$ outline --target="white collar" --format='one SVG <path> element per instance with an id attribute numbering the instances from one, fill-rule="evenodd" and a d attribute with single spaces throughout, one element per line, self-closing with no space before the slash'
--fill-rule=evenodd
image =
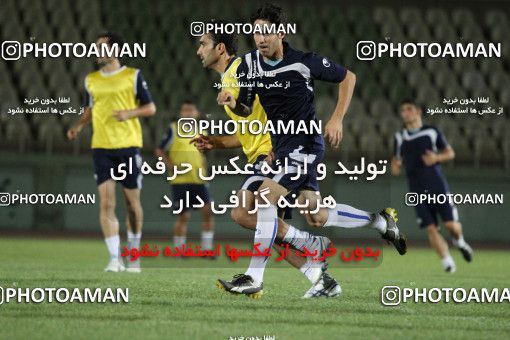
<path id="1" fill-rule="evenodd" d="M 126 69 L 126 65 L 120 67 L 120 68 L 110 72 L 105 72 L 102 70 L 100 70 L 101 75 L 105 77 L 107 77 L 112 76 L 121 72 Z"/>

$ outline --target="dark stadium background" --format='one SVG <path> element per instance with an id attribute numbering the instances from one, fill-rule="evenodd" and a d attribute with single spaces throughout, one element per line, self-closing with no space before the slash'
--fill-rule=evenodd
<path id="1" fill-rule="evenodd" d="M 510 193 L 510 121 L 508 114 L 510 99 L 510 67 L 509 50 L 510 14 L 499 2 L 450 1 L 446 2 L 396 1 L 278 1 L 288 13 L 289 22 L 296 22 L 298 34 L 286 39 L 297 48 L 318 52 L 344 65 L 357 75 L 356 89 L 344 126 L 344 137 L 340 151 L 328 150 L 326 155 L 329 167 L 339 160 L 354 166 L 362 155 L 369 160 L 390 159 L 393 133 L 401 126 L 397 110 L 398 101 L 406 97 L 414 98 L 425 107 L 442 106 L 442 98 L 463 98 L 490 97 L 490 107 L 504 107 L 503 116 L 451 115 L 424 116 L 424 123 L 440 127 L 458 155 L 454 162 L 444 167 L 453 193 Z M 93 42 L 97 33 L 107 29 L 121 33 L 128 41 L 147 44 L 147 59 L 123 60 L 128 65 L 141 68 L 158 107 L 158 115 L 143 121 L 145 160 L 153 160 L 152 152 L 170 119 L 175 118 L 180 101 L 190 97 L 195 98 L 203 114 L 214 119 L 225 119 L 225 115 L 216 104 L 215 73 L 203 70 L 196 53 L 196 39 L 189 34 L 189 23 L 220 17 L 233 22 L 246 22 L 251 12 L 262 3 L 253 1 L 108 1 L 90 0 L 62 1 L 2 0 L 0 6 L 1 40 L 48 42 Z M 18 61 L 0 61 L 0 192 L 51 193 L 95 193 L 90 145 L 90 126 L 75 143 L 66 140 L 65 131 L 77 117 L 69 115 L 8 116 L 7 109 L 22 105 L 24 98 L 69 96 L 74 106 L 80 106 L 84 76 L 95 68 L 93 60 L 77 59 L 26 58 Z M 100 233 L 97 204 L 93 206 L 29 205 L 0 207 L 0 229 L 5 232 L 33 232 L 50 235 L 78 232 Z M 425 240 L 426 234 L 418 230 L 413 209 L 404 205 L 404 195 L 407 190 L 405 177 L 391 178 L 389 172 L 371 183 L 364 181 L 352 182 L 341 176 L 329 176 L 321 186 L 325 194 L 331 193 L 340 201 L 370 210 L 378 210 L 388 205 L 398 208 L 403 228 L 413 240 Z M 412 59 L 384 58 L 371 61 L 356 60 L 356 43 L 361 40 L 385 41 L 388 37 L 390 41 L 479 42 L 502 42 L 502 59 Z M 502 206 L 458 206 L 467 239 L 477 242 L 501 243 L 510 241 L 507 228 L 510 213 L 506 203 Z M 173 217 L 159 208 L 162 195 L 170 193 L 170 187 L 162 176 L 145 176 L 142 197 L 145 216 L 144 234 L 170 235 Z M 338 88 L 332 84 L 316 83 L 316 106 L 319 118 L 325 118 L 333 109 Z M 238 186 L 240 179 L 222 178 L 213 180 L 211 188 L 214 197 L 221 200 Z M 230 221 L 229 216 L 217 216 L 216 225 L 217 235 L 225 237 L 248 235 Z M 222 163 L 241 151 L 209 153 L 209 164 Z M 241 36 L 239 54 L 253 48 L 252 36 Z M 364 231 L 342 232 L 338 235 L 353 237 L 364 235 Z M 198 235 L 199 225 L 195 216 L 189 231 Z M 123 217 L 123 206 L 119 203 L 119 211 Z"/>

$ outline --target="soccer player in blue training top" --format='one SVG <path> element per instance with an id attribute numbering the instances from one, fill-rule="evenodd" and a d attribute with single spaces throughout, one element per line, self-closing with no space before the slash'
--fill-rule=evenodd
<path id="1" fill-rule="evenodd" d="M 238 115 L 248 116 L 257 94 L 269 120 L 277 126 L 279 120 L 286 123 L 294 122 L 296 127 L 302 121 L 308 127 L 310 122 L 316 120 L 314 104 L 313 80 L 322 80 L 339 84 L 339 95 L 336 107 L 325 127 L 325 136 L 333 147 L 337 148 L 342 138 L 342 122 L 350 102 L 355 84 L 355 75 L 341 66 L 321 56 L 296 50 L 283 41 L 285 34 L 266 31 L 262 34 L 255 32 L 254 37 L 257 49 L 244 56 L 243 61 L 238 68 L 238 76 L 241 83 L 250 85 L 241 88 L 237 99 L 227 91 L 220 92 L 218 96 L 218 104 L 227 106 Z M 255 243 L 260 243 L 262 249 L 271 247 L 278 226 L 276 205 L 278 200 L 290 193 L 308 192 L 304 196 L 310 203 L 309 210 L 315 209 L 317 202 L 317 166 L 322 160 L 324 152 L 324 137 L 316 132 L 308 134 L 296 132 L 287 134 L 271 134 L 274 157 L 283 164 L 286 158 L 292 166 L 289 173 L 266 176 L 258 191 L 270 190 L 266 196 L 271 206 L 258 209 Z M 406 253 L 407 249 L 405 236 L 400 233 L 396 225 L 396 212 L 390 207 L 378 213 L 367 212 L 342 204 L 336 204 L 335 208 L 321 208 L 318 214 L 308 214 L 304 216 L 316 227 L 340 227 L 347 228 L 370 227 L 378 230 L 384 238 L 393 243 L 401 255 Z M 262 290 L 263 275 L 267 259 L 260 257 L 253 257 L 245 274 L 235 276 L 231 281 L 223 281 L 228 290 L 235 293 L 252 294 Z M 251 18 L 251 23 L 264 29 L 275 25 L 279 27 L 287 21 L 280 7 L 268 4 L 257 10 Z M 326 295 L 328 291 L 328 282 L 321 279 L 310 294 Z M 307 174 L 303 174 L 304 163 L 307 162 Z M 284 239 L 293 239 L 291 234 Z M 281 87 L 272 84 L 286 84 Z"/>
<path id="2" fill-rule="evenodd" d="M 254 167 L 254 174 L 245 177 L 237 194 L 240 201 L 247 200 L 242 204 L 232 210 L 231 215 L 236 223 L 248 229 L 255 230 L 256 226 L 256 215 L 248 212 L 254 208 L 255 200 L 255 194 L 264 178 L 259 174 L 261 165 L 268 159 L 272 149 L 270 133 L 252 134 L 248 132 L 243 134 L 238 131 L 236 135 L 208 136 L 201 136 L 193 140 L 199 150 L 204 151 L 215 149 L 242 147 L 247 159 Z M 204 67 L 212 69 L 221 74 L 221 90 L 230 92 L 236 99 L 240 91 L 237 76 L 237 69 L 243 59 L 236 56 L 237 46 L 237 37 L 233 34 L 215 32 L 206 34 L 200 37 L 197 53 L 201 60 Z M 272 245 L 280 253 L 283 248 L 279 247 L 287 234 L 294 235 L 292 247 L 301 251 L 306 247 L 308 251 L 321 253 L 328 248 L 331 242 L 326 236 L 309 236 L 308 232 L 297 229 L 279 218 L 279 228 L 275 237 L 276 243 Z M 321 278 L 329 282 L 328 298 L 334 296 L 339 290 L 339 286 L 336 282 L 327 272 L 327 261 L 316 261 L 297 254 L 292 250 L 284 258 L 293 266 L 301 271 L 312 284 L 312 291 Z M 257 97 L 252 105 L 252 113 L 247 117 L 238 116 L 225 105 L 224 109 L 229 118 L 235 121 L 243 120 L 256 121 L 262 124 L 267 123 L 267 116 Z M 216 284 L 220 289 L 227 289 L 222 280 L 218 280 Z M 262 291 L 248 296 L 257 298 L 262 296 Z M 215 20 L 211 21 L 217 24 L 226 24 L 225 20 Z M 305 292 L 305 298 L 319 297 Z M 291 217 L 287 209 L 282 217 Z M 304 239 L 311 241 L 306 243 L 300 241 Z"/>
<path id="3" fill-rule="evenodd" d="M 420 108 L 414 101 L 405 99 L 400 106 L 400 115 L 406 127 L 395 134 L 394 145 L 394 153 L 391 164 L 392 175 L 399 175 L 403 163 L 404 164 L 409 186 L 409 191 L 419 195 L 425 193 L 429 195 L 449 194 L 449 188 L 445 177 L 442 172 L 440 163 L 451 161 L 455 158 L 454 150 L 447 142 L 443 134 L 435 127 L 423 125 L 422 120 L 422 112 Z M 427 228 L 429 241 L 440 257 L 444 269 L 452 274 L 456 269 L 455 263 L 449 252 L 448 244 L 439 231 L 437 215 L 440 216 L 446 228 L 452 237 L 452 242 L 461 252 L 466 261 L 471 262 L 472 258 L 472 249 L 464 240 L 461 225 L 458 220 L 457 208 L 452 204 L 448 202 L 441 204 L 418 203 L 415 207 L 418 218 L 418 222 L 421 228 Z"/>
<path id="4" fill-rule="evenodd" d="M 86 124 L 92 122 L 93 131 L 91 144 L 94 164 L 94 172 L 100 199 L 100 222 L 110 259 L 105 271 L 110 272 L 120 272 L 126 270 L 119 254 L 120 241 L 119 234 L 119 222 L 115 213 L 116 199 L 116 180 L 112 177 L 111 170 L 115 169 L 114 177 L 119 176 L 117 169 L 120 164 L 132 164 L 132 171 L 120 181 L 122 186 L 127 209 L 128 248 L 139 248 L 142 231 L 143 212 L 140 200 L 140 192 L 142 185 L 142 175 L 141 171 L 142 161 L 140 150 L 142 146 L 142 129 L 139 118 L 153 116 L 156 112 L 156 107 L 140 70 L 122 65 L 116 56 L 102 56 L 96 59 L 100 69 L 87 75 L 85 79 L 85 110 L 81 118 L 67 133 L 69 139 L 75 139 Z M 107 32 L 100 35 L 96 43 L 99 47 L 103 44 L 122 47 L 123 39 L 115 33 Z M 141 272 L 139 260 L 128 263 L 127 272 Z"/>

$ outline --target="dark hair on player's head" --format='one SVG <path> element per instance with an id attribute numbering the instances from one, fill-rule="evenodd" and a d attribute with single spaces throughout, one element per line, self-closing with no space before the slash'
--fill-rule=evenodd
<path id="1" fill-rule="evenodd" d="M 410 98 L 404 98 L 404 99 L 400 101 L 399 106 L 400 108 L 403 105 L 409 104 L 407 105 L 412 105 L 416 108 L 421 111 L 423 110 L 421 105 L 419 104 L 414 100 Z"/>
<path id="2" fill-rule="evenodd" d="M 193 105 L 197 106 L 196 101 L 191 98 L 184 98 L 181 102 L 181 106 L 184 105 Z"/>
<path id="3" fill-rule="evenodd" d="M 238 40 L 236 34 L 220 33 L 216 32 L 216 30 L 212 30 L 211 32 L 208 32 L 208 36 L 210 37 L 213 42 L 214 46 L 216 46 L 221 43 L 225 44 L 225 48 L 229 55 L 235 55 L 237 52 L 238 44 Z M 208 22 L 211 23 L 225 26 L 227 23 L 227 21 L 220 19 L 213 19 Z"/>
<path id="4" fill-rule="evenodd" d="M 119 34 L 115 32 L 109 31 L 105 31 L 97 35 L 97 39 L 104 38 L 106 38 L 109 46 L 114 46 L 112 45 L 117 44 L 121 49 L 121 47 L 124 43 L 124 41 L 123 37 Z"/>
<path id="5" fill-rule="evenodd" d="M 286 15 L 281 7 L 277 5 L 269 3 L 266 3 L 261 7 L 256 10 L 251 16 L 250 20 L 252 24 L 257 20 L 265 20 L 275 25 L 286 24 L 287 20 Z"/>
<path id="6" fill-rule="evenodd" d="M 399 106 L 405 105 L 408 104 L 412 105 L 418 108 L 419 108 L 419 106 L 416 102 L 416 101 L 410 98 L 405 98 L 400 101 Z"/>

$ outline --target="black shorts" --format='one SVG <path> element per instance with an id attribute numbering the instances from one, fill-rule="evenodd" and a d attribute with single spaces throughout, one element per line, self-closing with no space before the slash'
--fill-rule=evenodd
<path id="1" fill-rule="evenodd" d="M 457 208 L 447 202 L 442 204 L 418 204 L 415 208 L 418 218 L 418 223 L 421 228 L 425 228 L 430 225 L 434 223 L 438 227 L 438 214 L 443 222 L 456 221 L 458 220 Z"/>
<path id="2" fill-rule="evenodd" d="M 259 155 L 254 163 L 254 175 L 246 175 L 241 184 L 241 190 L 247 190 L 253 193 L 258 190 L 262 183 L 266 178 L 260 171 L 260 167 L 265 160 L 267 156 L 265 155 Z M 278 217 L 285 219 L 292 219 L 292 208 L 288 207 L 283 209 L 278 208 Z M 288 196 L 289 198 L 292 193 L 289 193 Z"/>
<path id="3" fill-rule="evenodd" d="M 182 210 L 183 212 L 193 207 L 187 206 L 186 203 L 187 203 L 186 196 L 189 195 L 189 205 L 199 204 L 200 202 L 197 196 L 204 202 L 204 204 L 210 203 L 211 199 L 207 184 L 172 184 L 173 200 L 175 207 L 180 209 L 182 201 L 185 205 Z"/>
<path id="4" fill-rule="evenodd" d="M 120 177 L 122 174 L 117 171 L 120 164 L 126 164 L 122 169 L 126 171 L 126 175 L 123 179 L 118 180 L 126 189 L 141 189 L 143 176 L 141 172 L 142 160 L 139 148 L 133 147 L 128 148 L 114 149 L 106 149 L 96 148 L 92 149 L 94 169 L 94 175 L 97 185 L 99 185 L 107 180 L 114 179 L 113 177 Z M 113 176 L 112 176 L 112 168 L 113 170 Z"/>
<path id="5" fill-rule="evenodd" d="M 253 192 L 257 191 L 265 178 L 263 174 L 260 171 L 260 167 L 266 159 L 267 155 L 259 155 L 253 164 L 253 168 L 254 174 L 252 175 L 246 175 L 243 179 L 241 183 L 241 189 L 247 190 Z"/>

